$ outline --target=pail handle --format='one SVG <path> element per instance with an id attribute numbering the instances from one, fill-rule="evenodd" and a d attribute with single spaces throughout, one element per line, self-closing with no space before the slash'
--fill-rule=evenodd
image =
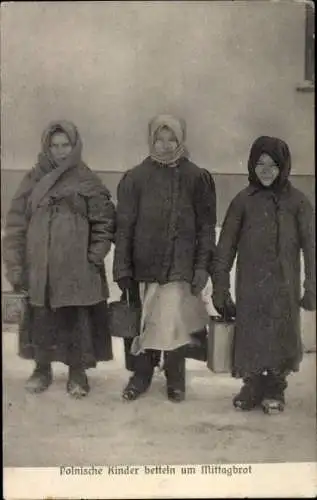
<path id="1" fill-rule="evenodd" d="M 220 323 L 233 323 L 235 322 L 235 318 L 229 317 L 231 318 L 225 317 L 219 315 L 217 316 L 210 316 L 210 319 L 215 322 Z"/>

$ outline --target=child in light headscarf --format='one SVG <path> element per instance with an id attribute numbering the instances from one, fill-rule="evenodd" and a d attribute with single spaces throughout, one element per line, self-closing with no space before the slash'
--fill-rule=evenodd
<path id="1" fill-rule="evenodd" d="M 125 399 L 134 400 L 149 388 L 159 351 L 164 351 L 164 366 L 167 383 L 167 396 L 172 401 L 182 401 L 185 396 L 185 365 L 184 348 L 190 341 L 190 333 L 203 329 L 208 320 L 204 306 L 199 296 L 208 281 L 207 267 L 215 246 L 215 234 L 216 212 L 214 185 L 210 174 L 190 161 L 185 145 L 186 130 L 184 121 L 169 115 L 159 115 L 150 122 L 148 132 L 150 154 L 141 164 L 130 170 L 123 177 L 118 188 L 117 227 L 114 263 L 114 279 L 125 293 L 140 299 L 142 306 L 140 334 L 132 343 L 135 371 L 123 393 Z"/>

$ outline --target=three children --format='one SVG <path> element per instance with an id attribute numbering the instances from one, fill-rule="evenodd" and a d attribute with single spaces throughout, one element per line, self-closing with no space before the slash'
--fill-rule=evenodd
<path id="1" fill-rule="evenodd" d="M 200 294 L 206 284 L 211 260 L 214 306 L 222 317 L 236 317 L 236 326 L 232 376 L 243 379 L 242 389 L 233 399 L 234 407 L 246 410 L 262 405 L 265 411 L 284 409 L 288 373 L 299 370 L 302 353 L 300 330 L 300 308 L 316 310 L 315 271 L 315 242 L 313 208 L 304 194 L 290 183 L 291 155 L 286 142 L 274 137 L 259 137 L 252 146 L 248 160 L 249 185 L 234 197 L 227 211 L 216 251 L 215 246 L 216 207 L 214 183 L 210 174 L 190 161 L 185 145 L 185 122 L 169 115 L 159 115 L 149 123 L 149 155 L 141 164 L 125 173 L 118 188 L 114 267 L 114 277 L 122 291 L 137 297 L 142 305 L 141 335 L 133 342 L 134 372 L 123 392 L 123 399 L 135 400 L 149 388 L 160 351 L 164 351 L 164 366 L 167 383 L 167 398 L 180 403 L 185 397 L 185 358 L 182 350 L 194 328 L 199 329 Z M 89 388 L 85 368 L 96 364 L 97 359 L 112 359 L 110 336 L 101 332 L 100 323 L 105 331 L 107 289 L 103 261 L 114 235 L 114 208 L 107 190 L 81 161 L 81 141 L 76 127 L 68 122 L 50 124 L 43 134 L 42 149 L 37 165 L 25 178 L 12 202 L 7 218 L 4 254 L 9 280 L 15 290 L 28 289 L 30 309 L 27 344 L 29 356 L 35 359 L 36 367 L 26 386 L 33 392 L 44 391 L 52 383 L 51 361 L 60 360 L 69 365 L 68 393 L 76 397 L 87 395 Z M 230 271 L 237 256 L 236 305 L 230 295 Z M 304 296 L 300 296 L 300 256 L 302 250 L 305 267 Z"/>

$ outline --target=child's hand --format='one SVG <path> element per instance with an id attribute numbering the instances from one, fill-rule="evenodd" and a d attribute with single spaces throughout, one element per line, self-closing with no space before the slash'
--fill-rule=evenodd
<path id="1" fill-rule="evenodd" d="M 316 309 L 316 296 L 313 292 L 309 291 L 306 290 L 300 302 L 300 305 L 304 310 L 309 311 L 315 311 Z"/>
<path id="2" fill-rule="evenodd" d="M 98 258 L 98 256 L 93 253 L 89 252 L 88 255 L 88 261 L 98 267 L 100 267 L 104 264 L 103 263 L 102 259 Z"/>
<path id="3" fill-rule="evenodd" d="M 131 290 L 133 286 L 133 279 L 130 277 L 122 277 L 124 278 L 120 278 L 117 283 L 121 291 L 124 292 L 127 290 Z"/>
<path id="4" fill-rule="evenodd" d="M 104 260 L 106 256 L 109 252 L 111 247 L 111 242 L 110 240 L 106 240 L 106 241 L 98 243 L 93 244 L 88 250 L 88 261 L 94 264 L 98 267 L 100 267 L 104 265 Z"/>
<path id="5" fill-rule="evenodd" d="M 230 295 L 226 298 L 225 304 L 224 317 L 229 319 L 230 318 L 235 318 L 236 316 L 236 306 L 232 299 Z"/>
<path id="6" fill-rule="evenodd" d="M 224 307 L 225 297 L 223 292 L 219 292 L 215 289 L 214 288 L 212 296 L 212 300 L 214 307 L 218 313 L 219 314 L 222 316 L 224 315 Z"/>
<path id="7" fill-rule="evenodd" d="M 207 271 L 203 269 L 197 269 L 194 274 L 194 275 L 191 286 L 191 291 L 193 295 L 198 296 L 202 291 L 205 287 L 207 283 L 209 275 Z"/>
<path id="8" fill-rule="evenodd" d="M 236 316 L 236 307 L 231 297 L 229 292 L 219 292 L 215 289 L 212 296 L 213 303 L 216 310 L 220 315 L 221 316 L 225 318 L 232 318 Z"/>

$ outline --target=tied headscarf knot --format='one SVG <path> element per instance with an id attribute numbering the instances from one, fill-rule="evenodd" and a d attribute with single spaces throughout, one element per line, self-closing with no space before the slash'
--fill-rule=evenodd
<path id="1" fill-rule="evenodd" d="M 38 156 L 38 161 L 37 166 L 41 175 L 29 198 L 27 210 L 29 214 L 34 213 L 41 201 L 65 172 L 74 167 L 78 166 L 81 162 L 82 143 L 76 126 L 70 122 L 63 120 L 59 121 L 51 122 L 42 134 L 42 149 Z M 53 157 L 50 148 L 52 135 L 57 132 L 61 132 L 66 134 L 72 146 L 72 149 L 65 159 L 59 160 Z"/>
<path id="2" fill-rule="evenodd" d="M 153 160 L 161 164 L 171 166 L 175 164 L 183 157 L 188 157 L 188 152 L 185 146 L 186 134 L 186 125 L 185 121 L 181 119 L 168 114 L 161 114 L 152 119 L 149 124 L 148 131 L 148 138 L 150 155 Z M 176 138 L 178 144 L 176 149 L 172 151 L 163 153 L 157 153 L 155 146 L 156 138 L 159 131 L 164 128 L 167 128 L 172 131 Z"/>

